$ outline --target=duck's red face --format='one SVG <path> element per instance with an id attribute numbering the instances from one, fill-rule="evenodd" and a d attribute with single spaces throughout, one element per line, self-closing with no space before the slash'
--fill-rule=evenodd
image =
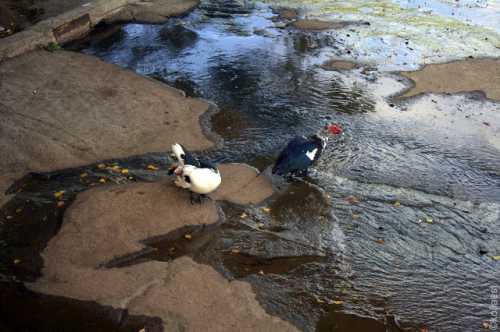
<path id="1" fill-rule="evenodd" d="M 343 131 L 342 127 L 338 124 L 329 124 L 327 127 L 328 131 L 332 134 L 334 135 L 338 135 L 342 133 Z"/>
<path id="2" fill-rule="evenodd" d="M 180 176 L 182 173 L 182 167 L 179 167 L 179 166 L 175 169 L 174 173 L 176 176 Z"/>

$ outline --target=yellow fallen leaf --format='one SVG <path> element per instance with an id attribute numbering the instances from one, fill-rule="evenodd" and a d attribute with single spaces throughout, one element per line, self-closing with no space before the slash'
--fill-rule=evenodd
<path id="1" fill-rule="evenodd" d="M 21 261 L 20 259 L 14 259 L 13 263 L 14 261 L 14 264 L 18 264 L 22 262 Z"/>
<path id="2" fill-rule="evenodd" d="M 358 204 L 360 201 L 360 199 L 356 197 L 351 195 L 351 196 L 346 197 L 345 200 L 350 204 Z"/>
<path id="3" fill-rule="evenodd" d="M 80 176 L 82 178 L 88 177 L 88 173 L 84 172 L 86 173 L 81 173 Z"/>
<path id="4" fill-rule="evenodd" d="M 267 207 L 263 207 L 262 210 L 263 211 L 267 213 L 270 213 L 271 209 Z"/>
<path id="5" fill-rule="evenodd" d="M 483 321 L 482 324 L 482 328 L 488 330 L 492 329 L 491 328 L 491 323 L 488 321 Z"/>
<path id="6" fill-rule="evenodd" d="M 127 169 L 122 169 L 121 172 L 123 174 L 129 174 L 129 170 Z"/>
<path id="7" fill-rule="evenodd" d="M 61 208 L 62 207 L 66 204 L 65 203 L 64 201 L 58 201 L 57 203 L 57 207 Z"/>
<path id="8" fill-rule="evenodd" d="M 332 304 L 338 305 L 343 304 L 343 301 L 341 300 L 334 300 L 333 299 Z"/>
<path id="9" fill-rule="evenodd" d="M 104 178 L 100 178 L 99 181 L 101 183 L 106 183 L 106 179 Z"/>
<path id="10" fill-rule="evenodd" d="M 325 301 L 319 298 L 316 298 L 317 303 L 325 303 Z"/>
<path id="11" fill-rule="evenodd" d="M 396 200 L 393 204 L 395 207 L 399 207 L 401 205 L 400 201 Z"/>
<path id="12" fill-rule="evenodd" d="M 256 227 L 262 228 L 266 225 L 265 224 L 260 222 L 256 224 L 258 226 Z"/>
<path id="13" fill-rule="evenodd" d="M 121 169 L 121 167 L 117 165 L 113 166 L 110 168 L 112 171 L 119 172 Z"/>
<path id="14" fill-rule="evenodd" d="M 153 165 L 148 165 L 147 168 L 149 170 L 155 171 L 159 169 L 157 166 Z"/>
<path id="15" fill-rule="evenodd" d="M 185 234 L 184 237 L 185 239 L 190 240 L 192 239 L 192 235 L 190 234 Z"/>
<path id="16" fill-rule="evenodd" d="M 360 215 L 361 214 L 352 214 L 352 219 L 357 220 L 355 219 L 359 219 Z"/>
<path id="17" fill-rule="evenodd" d="M 433 223 L 433 219 L 429 217 L 427 217 L 426 220 L 427 223 L 432 224 Z"/>
<path id="18" fill-rule="evenodd" d="M 61 198 L 64 194 L 66 192 L 63 190 L 59 191 L 58 191 L 54 193 L 54 197 L 57 199 Z"/>
<path id="19" fill-rule="evenodd" d="M 97 165 L 97 168 L 99 169 L 103 169 L 107 166 L 103 163 L 101 163 Z"/>
<path id="20" fill-rule="evenodd" d="M 245 219 L 247 216 L 247 215 L 244 211 L 240 216 L 241 219 Z"/>
<path id="21" fill-rule="evenodd" d="M 492 256 L 492 259 L 496 261 L 500 260 L 500 255 L 495 255 L 497 256 Z"/>
<path id="22" fill-rule="evenodd" d="M 18 210 L 17 208 L 15 212 L 18 214 L 22 212 L 24 210 L 22 208 L 18 208 Z"/>

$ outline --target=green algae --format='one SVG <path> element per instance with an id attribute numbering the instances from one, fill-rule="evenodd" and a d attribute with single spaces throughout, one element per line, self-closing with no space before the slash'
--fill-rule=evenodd
<path id="1" fill-rule="evenodd" d="M 397 53 L 400 58 L 402 54 L 408 54 L 408 59 L 399 61 L 414 67 L 424 63 L 441 62 L 471 56 L 500 56 L 500 32 L 487 26 L 471 23 L 462 18 L 441 15 L 430 8 L 405 8 L 399 5 L 397 1 L 371 1 L 307 0 L 303 1 L 293 0 L 266 0 L 273 6 L 296 8 L 308 18 L 317 18 L 322 20 L 343 21 L 369 21 L 370 26 L 358 26 L 355 33 L 349 33 L 349 45 L 360 54 L 368 54 L 366 60 L 372 60 L 378 63 L 387 61 L 386 57 L 391 51 L 383 48 L 393 48 L 392 53 Z M 349 28 L 337 30 L 340 35 L 348 33 Z M 406 41 L 410 41 L 411 45 L 407 47 L 403 45 Z"/>

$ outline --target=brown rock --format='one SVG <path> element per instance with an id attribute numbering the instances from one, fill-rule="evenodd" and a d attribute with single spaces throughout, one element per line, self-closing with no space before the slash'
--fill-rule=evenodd
<path id="1" fill-rule="evenodd" d="M 348 23 L 341 22 L 323 21 L 315 19 L 305 19 L 301 20 L 298 20 L 292 23 L 293 26 L 298 29 L 309 31 L 318 31 L 332 29 L 337 29 L 345 27 Z"/>
<path id="2" fill-rule="evenodd" d="M 322 68 L 326 70 L 349 70 L 354 69 L 358 67 L 358 64 L 355 63 L 350 61 L 338 60 L 331 60 L 322 64 Z"/>
<path id="3" fill-rule="evenodd" d="M 418 71 L 408 72 L 403 72 L 402 75 L 411 79 L 416 85 L 401 96 L 404 97 L 409 97 L 428 92 L 437 93 L 455 93 L 477 91 L 479 90 L 484 92 L 488 98 L 495 100 L 500 100 L 500 60 L 496 59 L 473 59 L 440 64 L 431 64 Z"/>
<path id="4" fill-rule="evenodd" d="M 297 10 L 288 8 L 284 8 L 279 10 L 279 17 L 283 19 L 292 20 L 297 18 L 298 17 L 298 13 Z"/>
<path id="5" fill-rule="evenodd" d="M 239 204 L 255 204 L 259 203 L 270 196 L 273 192 L 271 183 L 267 177 L 263 175 L 259 175 L 259 172 L 254 168 L 247 165 L 239 164 L 224 164 L 219 167 L 222 178 L 222 183 L 218 190 L 213 194 L 213 198 L 219 200 L 224 200 Z"/>
<path id="6" fill-rule="evenodd" d="M 260 307 L 250 285 L 244 282 L 227 280 L 211 267 L 199 264 L 187 257 L 181 257 L 170 263 L 153 261 L 121 268 L 104 269 L 98 267 L 114 257 L 142 249 L 140 240 L 162 234 L 185 225 L 214 223 L 219 219 L 214 202 L 206 202 L 201 205 L 191 205 L 188 193 L 169 182 L 159 183 L 146 183 L 97 188 L 81 194 L 67 211 L 61 230 L 49 243 L 43 254 L 44 261 L 43 276 L 28 287 L 39 292 L 97 302 L 101 304 L 128 309 L 131 314 L 162 317 L 165 331 L 297 331 L 292 325 L 268 314 Z M 255 178 L 256 172 L 246 165 L 221 165 L 224 179 L 242 176 L 246 179 L 243 183 L 249 183 L 248 176 Z M 236 195 L 245 194 L 232 187 L 240 182 L 226 184 L 225 190 Z"/>
<path id="7" fill-rule="evenodd" d="M 168 151 L 172 143 L 180 141 L 190 150 L 207 149 L 213 145 L 202 133 L 199 118 L 209 107 L 206 102 L 184 97 L 182 92 L 155 81 L 101 61 L 93 57 L 71 52 L 60 51 L 52 53 L 38 50 L 9 60 L 0 65 L 0 130 L 2 137 L 0 144 L 0 169 L 4 170 L 0 177 L 0 190 L 2 194 L 13 179 L 18 178 L 30 171 L 47 171 L 79 166 L 110 158 L 118 158 L 158 151 Z"/>
<path id="8" fill-rule="evenodd" d="M 49 246 L 49 250 L 55 250 L 59 260 L 65 260 L 70 264 L 93 268 L 114 258 L 144 248 L 139 242 L 144 239 L 164 234 L 186 225 L 199 224 L 211 224 L 217 222 L 218 214 L 214 203 L 209 201 L 202 204 L 191 205 L 188 192 L 177 188 L 169 182 L 160 182 L 156 183 L 141 183 L 122 186 L 103 187 L 89 190 L 79 195 L 78 198 L 66 212 L 65 221 L 67 225 L 58 236 L 57 247 Z M 73 232 L 78 233 L 75 239 Z"/>
<path id="9" fill-rule="evenodd" d="M 131 21 L 153 23 L 163 23 L 170 17 L 182 15 L 191 10 L 199 4 L 199 0 L 153 0 L 151 1 L 130 1 L 129 5 L 117 14 L 106 19 L 107 22 L 129 22 Z"/>

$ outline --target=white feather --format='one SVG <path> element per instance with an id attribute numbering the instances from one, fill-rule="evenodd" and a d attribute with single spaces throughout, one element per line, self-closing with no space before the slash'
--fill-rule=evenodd
<path id="1" fill-rule="evenodd" d="M 171 147 L 173 155 L 175 156 L 180 165 L 184 165 L 184 160 L 183 156 L 185 156 L 185 153 L 181 145 L 177 143 L 176 143 L 171 146 Z"/>
<path id="2" fill-rule="evenodd" d="M 218 188 L 221 183 L 221 177 L 219 171 L 208 168 L 198 168 L 194 166 L 190 165 L 185 165 L 182 170 L 182 181 L 176 181 L 176 185 L 192 191 L 199 194 L 208 194 L 214 191 Z M 190 183 L 185 181 L 185 176 L 188 176 L 190 179 Z"/>
<path id="3" fill-rule="evenodd" d="M 306 152 L 306 156 L 312 161 L 313 161 L 316 154 L 318 150 L 317 148 L 313 149 L 312 151 L 308 151 Z"/>

